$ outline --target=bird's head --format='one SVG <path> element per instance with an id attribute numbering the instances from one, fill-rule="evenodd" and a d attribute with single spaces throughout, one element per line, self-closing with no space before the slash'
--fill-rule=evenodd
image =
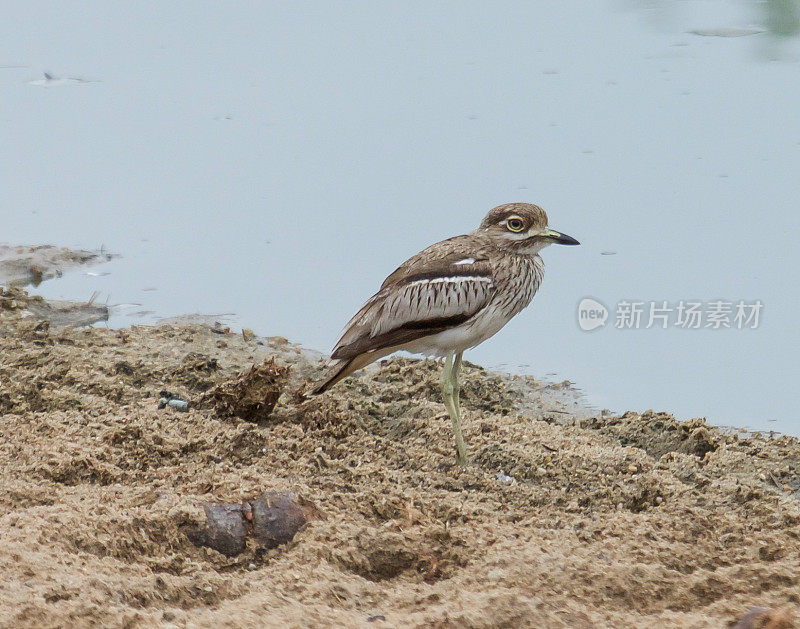
<path id="1" fill-rule="evenodd" d="M 547 245 L 552 244 L 579 245 L 578 241 L 573 238 L 548 227 L 548 218 L 544 210 L 537 205 L 526 203 L 509 203 L 493 208 L 484 218 L 478 230 L 486 235 L 498 246 L 522 255 L 534 255 Z"/>

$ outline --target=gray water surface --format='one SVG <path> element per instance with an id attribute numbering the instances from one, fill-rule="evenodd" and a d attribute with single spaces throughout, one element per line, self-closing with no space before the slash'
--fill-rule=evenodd
<path id="1" fill-rule="evenodd" d="M 797 392 L 798 307 L 800 130 L 800 52 L 797 2 L 624 2 L 369 2 L 340 3 L 3 3 L 4 31 L 0 41 L 0 127 L 3 242 L 106 248 L 125 257 L 97 269 L 110 275 L 73 274 L 38 287 L 48 297 L 82 298 L 97 291 L 112 304 L 136 303 L 110 324 L 146 323 L 183 312 L 236 313 L 238 322 L 263 334 L 280 334 L 322 351 L 331 347 L 346 320 L 400 262 L 432 242 L 473 229 L 490 207 L 508 201 L 536 201 L 549 211 L 552 226 L 579 239 L 583 246 L 547 248 L 545 282 L 533 305 L 493 338 L 467 355 L 472 362 L 576 382 L 593 404 L 615 410 L 656 408 L 722 423 L 800 433 Z M 616 329 L 613 314 L 618 301 L 718 300 L 763 302 L 758 329 Z M 577 304 L 590 296 L 612 310 L 605 327 L 586 333 L 577 324 Z"/>

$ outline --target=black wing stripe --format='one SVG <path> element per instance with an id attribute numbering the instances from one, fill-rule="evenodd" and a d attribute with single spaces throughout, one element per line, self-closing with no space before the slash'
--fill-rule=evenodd
<path id="1" fill-rule="evenodd" d="M 438 333 L 461 324 L 470 319 L 474 314 L 463 314 L 451 317 L 408 322 L 397 328 L 374 337 L 362 337 L 352 343 L 337 348 L 331 357 L 335 359 L 351 359 L 363 353 L 379 350 L 411 342 L 418 339 Z"/>

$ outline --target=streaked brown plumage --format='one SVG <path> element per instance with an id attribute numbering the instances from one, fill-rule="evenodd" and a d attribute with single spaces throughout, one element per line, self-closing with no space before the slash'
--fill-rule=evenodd
<path id="1" fill-rule="evenodd" d="M 549 229 L 545 212 L 538 206 L 525 203 L 511 203 L 492 208 L 476 231 L 434 244 L 406 261 L 384 281 L 379 291 L 369 299 L 347 325 L 331 356 L 333 361 L 330 373 L 310 391 L 311 395 L 322 393 L 341 379 L 370 363 L 398 350 L 447 357 L 455 371 L 449 382 L 457 393 L 457 372 L 463 351 L 477 345 L 493 335 L 531 302 L 543 279 L 544 267 L 539 251 L 550 243 L 579 244 L 574 239 Z M 459 446 L 459 460 L 463 461 L 466 455 Z M 460 414 L 456 400 L 454 411 Z"/>

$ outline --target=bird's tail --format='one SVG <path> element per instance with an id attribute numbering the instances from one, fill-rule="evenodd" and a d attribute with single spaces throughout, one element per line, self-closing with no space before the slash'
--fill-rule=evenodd
<path id="1" fill-rule="evenodd" d="M 351 359 L 346 359 L 336 360 L 331 363 L 331 368 L 322 380 L 315 384 L 312 388 L 305 392 L 305 397 L 310 397 L 323 393 L 341 380 L 357 370 L 365 366 L 377 358 L 373 358 L 368 354 L 363 354 Z"/>

